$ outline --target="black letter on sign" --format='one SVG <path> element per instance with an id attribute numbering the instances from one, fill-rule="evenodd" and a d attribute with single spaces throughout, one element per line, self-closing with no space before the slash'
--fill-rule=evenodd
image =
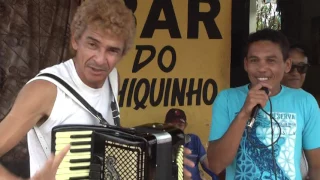
<path id="1" fill-rule="evenodd" d="M 172 78 L 168 78 L 166 84 L 165 90 L 164 103 L 164 107 L 167 107 L 168 105 L 169 98 L 170 94 L 171 90 L 170 92 L 171 86 Z"/>
<path id="2" fill-rule="evenodd" d="M 124 78 L 124 81 L 120 90 L 119 91 L 118 95 L 120 96 L 119 103 L 119 107 L 123 107 L 124 100 L 125 96 L 125 94 L 129 80 L 127 77 L 125 80 Z"/>
<path id="3" fill-rule="evenodd" d="M 168 73 L 168 72 L 172 71 L 173 67 L 174 68 L 176 61 L 176 53 L 173 47 L 171 46 L 166 46 L 159 52 L 158 59 L 158 65 L 160 69 L 164 72 Z M 171 65 L 170 63 L 169 67 L 165 67 L 163 63 L 163 56 L 166 51 L 170 51 L 172 56 Z"/>
<path id="4" fill-rule="evenodd" d="M 137 0 L 124 0 L 125 3 L 128 8 L 132 10 L 132 11 L 134 14 L 137 8 Z"/>
<path id="5" fill-rule="evenodd" d="M 128 90 L 127 98 L 127 102 L 126 107 L 131 107 L 132 96 L 134 91 L 134 87 L 137 79 L 135 78 L 134 77 L 131 81 L 130 86 Z M 129 81 L 129 79 L 125 79 L 122 86 L 121 90 L 119 92 L 120 99 L 119 102 L 119 106 L 122 107 L 123 107 L 125 95 Z"/>
<path id="6" fill-rule="evenodd" d="M 198 86 L 195 90 L 194 87 L 195 82 L 194 84 L 195 79 L 191 77 L 189 85 L 189 89 L 187 93 L 186 94 L 188 100 L 187 104 L 188 106 L 192 105 L 193 95 L 196 95 L 196 105 L 200 105 L 201 95 L 201 90 L 203 79 L 199 79 Z"/>
<path id="7" fill-rule="evenodd" d="M 155 92 L 157 79 L 155 78 L 153 78 L 151 83 L 150 100 L 150 104 L 154 107 L 158 106 L 160 104 L 164 94 L 165 80 L 164 78 L 161 78 L 160 84 L 159 91 L 157 98 L 155 96 Z"/>
<path id="8" fill-rule="evenodd" d="M 171 101 L 171 106 L 175 106 L 176 104 L 176 99 L 178 102 L 179 106 L 184 106 L 184 102 L 185 98 L 184 99 L 186 92 L 185 94 L 186 90 L 187 80 L 186 78 L 183 78 L 181 87 L 180 88 L 179 79 L 177 78 L 175 78 L 173 83 L 173 87 Z"/>
<path id="9" fill-rule="evenodd" d="M 136 48 L 138 51 L 136 55 L 132 70 L 132 73 L 136 73 L 137 72 L 142 68 L 152 61 L 155 56 L 156 52 L 156 48 L 155 50 L 154 46 L 148 45 L 137 45 Z M 144 50 L 148 50 L 152 53 L 150 55 L 144 62 L 140 63 L 139 63 L 142 53 Z"/>
<path id="10" fill-rule="evenodd" d="M 150 90 L 150 85 L 148 79 L 142 78 L 144 79 L 140 79 L 137 84 L 134 92 L 134 101 L 136 105 L 134 108 L 136 110 L 138 110 L 140 108 L 145 109 L 146 107 L 145 103 L 148 98 L 148 97 Z M 143 84 L 145 84 L 145 90 L 143 96 L 141 100 L 139 100 L 139 95 L 140 89 Z"/>
<path id="11" fill-rule="evenodd" d="M 206 105 L 212 105 L 213 101 L 214 103 L 215 98 L 217 95 L 217 86 L 216 82 L 212 79 L 208 79 L 205 83 L 203 87 L 203 100 Z M 212 91 L 213 91 L 210 99 L 208 99 L 208 88 L 210 84 L 212 87 Z"/>
<path id="12" fill-rule="evenodd" d="M 198 38 L 199 30 L 199 21 L 203 21 L 205 27 L 208 35 L 209 39 L 222 39 L 221 33 L 220 32 L 214 20 L 220 12 L 220 4 L 219 0 L 189 0 L 188 19 L 188 38 L 194 38 L 194 39 Z M 199 12 L 201 2 L 204 2 L 209 4 L 211 8 L 212 9 L 208 12 Z"/>
<path id="13" fill-rule="evenodd" d="M 181 38 L 181 36 L 176 18 L 174 11 L 173 5 L 172 4 L 172 0 L 154 0 L 149 13 L 148 17 L 146 21 L 140 37 L 143 38 L 152 38 L 155 29 L 168 29 L 170 34 L 171 38 Z M 160 16 L 161 12 L 162 9 L 166 20 L 164 21 L 158 20 Z"/>

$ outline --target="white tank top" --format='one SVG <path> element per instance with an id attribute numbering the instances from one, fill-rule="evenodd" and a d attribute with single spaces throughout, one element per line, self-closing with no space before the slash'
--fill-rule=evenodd
<path id="1" fill-rule="evenodd" d="M 61 78 L 77 90 L 84 99 L 94 108 L 103 115 L 103 116 L 112 126 L 114 122 L 111 109 L 111 102 L 117 95 L 118 89 L 117 70 L 115 69 L 111 72 L 103 85 L 103 87 L 98 89 L 93 89 L 82 82 L 77 73 L 72 59 L 43 70 L 38 74 L 45 73 L 51 73 Z M 47 144 L 49 149 L 51 149 L 51 132 L 52 128 L 58 125 L 69 124 L 77 124 L 98 125 L 99 121 L 92 116 L 91 114 L 65 94 L 61 89 L 57 88 L 57 94 L 50 117 L 38 128 Z M 34 130 L 32 129 L 27 133 L 28 143 L 28 147 L 30 159 L 30 176 L 33 176 L 36 172 L 42 168 L 47 160 L 46 154 L 45 154 Z M 108 78 L 116 78 L 116 80 L 109 80 L 114 91 L 113 94 L 108 81 Z M 37 79 L 38 78 L 33 78 L 28 83 Z"/>

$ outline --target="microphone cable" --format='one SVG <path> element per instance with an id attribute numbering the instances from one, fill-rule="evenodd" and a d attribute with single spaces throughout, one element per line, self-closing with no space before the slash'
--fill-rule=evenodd
<path id="1" fill-rule="evenodd" d="M 272 154 L 273 164 L 274 177 L 275 175 L 275 180 L 277 180 L 277 171 L 276 160 L 274 146 L 273 144 L 271 147 Z M 268 98 L 270 105 L 270 113 L 269 118 L 270 116 L 271 133 L 271 142 L 273 142 L 274 130 L 273 128 L 272 117 L 273 119 L 272 114 L 272 104 L 270 99 L 268 96 Z M 279 134 L 277 141 L 274 142 L 277 142 L 278 141 L 281 135 L 281 127 L 279 126 L 280 131 Z M 276 122 L 279 124 L 277 121 Z"/>
<path id="2" fill-rule="evenodd" d="M 275 180 L 277 180 L 277 174 L 276 169 L 277 171 L 276 160 L 274 146 L 279 140 L 281 136 L 281 127 L 279 123 L 272 115 L 272 104 L 270 99 L 268 96 L 268 100 L 270 105 L 270 114 L 267 112 L 262 108 L 260 108 L 265 114 L 269 116 L 271 129 L 271 144 L 266 146 L 258 145 L 252 141 L 249 135 L 249 132 L 251 135 L 251 128 L 248 128 L 247 126 L 247 138 L 250 143 L 254 147 L 258 148 L 259 149 L 263 148 L 267 148 L 271 146 L 271 150 L 273 163 L 273 171 L 275 178 Z M 275 122 L 279 129 L 279 134 L 276 140 L 274 142 L 274 134 L 273 121 Z"/>

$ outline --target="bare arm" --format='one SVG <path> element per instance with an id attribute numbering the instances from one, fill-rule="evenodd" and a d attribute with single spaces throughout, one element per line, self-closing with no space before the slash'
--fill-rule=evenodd
<path id="1" fill-rule="evenodd" d="M 320 179 L 320 148 L 316 148 L 318 149 L 308 150 L 306 150 L 304 151 L 307 159 L 309 169 L 308 174 L 310 180 L 316 180 Z"/>
<path id="2" fill-rule="evenodd" d="M 207 167 L 208 168 L 209 168 L 209 164 L 207 156 L 206 158 L 204 158 L 203 162 L 202 160 L 203 165 Z"/>
<path id="3" fill-rule="evenodd" d="M 236 155 L 246 124 L 246 123 L 249 118 L 249 116 L 244 114 L 240 112 L 233 122 L 231 124 L 228 130 L 223 136 L 223 137 L 217 140 L 213 141 L 209 143 L 208 152 L 209 166 L 211 170 L 217 174 L 218 174 L 223 170 L 230 164 L 231 164 Z"/>
<path id="4" fill-rule="evenodd" d="M 208 158 L 206 157 L 201 161 L 201 165 L 203 169 L 206 173 L 212 177 L 218 176 L 211 171 L 213 170 L 210 170 L 209 165 Z"/>
<path id="5" fill-rule="evenodd" d="M 49 115 L 53 106 L 56 95 L 56 88 L 53 84 L 46 81 L 41 80 L 37 80 L 28 84 L 20 91 L 14 104 L 10 112 L 9 113 L 0 124 L 0 157 L 2 156 L 16 145 L 27 133 L 33 126 L 37 124 L 40 119 Z M 7 174 L 9 180 L 8 174 L 3 167 L 0 167 L 0 176 L 2 177 Z"/>
<path id="6" fill-rule="evenodd" d="M 230 164 L 231 164 L 235 157 L 238 150 L 245 127 L 247 122 L 250 117 L 253 107 L 259 104 L 264 107 L 268 99 L 268 95 L 264 91 L 260 90 L 262 86 L 269 88 L 267 89 L 271 89 L 270 85 L 264 84 L 258 84 L 250 89 L 247 96 L 246 100 L 238 115 L 237 115 L 221 138 L 210 142 L 207 153 L 209 163 L 209 167 L 214 173 L 218 174 L 226 168 Z M 227 117 L 217 117 L 219 118 L 213 118 L 223 121 L 228 121 Z M 218 127 L 212 127 L 215 128 L 220 128 Z M 213 114 L 214 117 L 214 111 Z"/>

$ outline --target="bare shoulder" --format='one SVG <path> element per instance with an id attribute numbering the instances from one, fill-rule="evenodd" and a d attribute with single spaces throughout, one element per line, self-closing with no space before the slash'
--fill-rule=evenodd
<path id="1" fill-rule="evenodd" d="M 36 80 L 27 84 L 22 88 L 17 97 L 12 109 L 12 113 L 17 115 L 18 114 L 26 116 L 37 116 L 35 120 L 37 121 L 37 119 L 50 114 L 57 95 L 57 89 L 55 85 L 47 81 L 43 80 Z M 36 117 L 31 117 L 34 118 Z"/>
<path id="2" fill-rule="evenodd" d="M 55 98 L 57 92 L 56 85 L 48 81 L 44 80 L 35 80 L 25 85 L 21 90 L 18 95 L 18 99 L 20 97 L 26 96 L 25 98 L 29 98 L 26 95 L 31 96 L 36 99 L 33 100 L 40 99 L 45 101 L 46 99 Z"/>
<path id="3" fill-rule="evenodd" d="M 24 93 L 41 92 L 43 92 L 39 95 L 47 93 L 50 93 L 46 95 L 48 95 L 52 93 L 56 93 L 56 85 L 48 81 L 44 80 L 34 80 L 24 86 L 20 92 L 19 95 Z"/>
<path id="4" fill-rule="evenodd" d="M 311 173 L 310 175 L 315 172 L 313 171 L 316 170 L 317 172 L 320 167 L 320 148 L 315 148 L 317 149 L 308 150 L 304 150 L 306 158 L 308 163 L 309 169 L 309 173 Z M 314 179 L 318 179 L 320 178 L 316 178 Z"/>

